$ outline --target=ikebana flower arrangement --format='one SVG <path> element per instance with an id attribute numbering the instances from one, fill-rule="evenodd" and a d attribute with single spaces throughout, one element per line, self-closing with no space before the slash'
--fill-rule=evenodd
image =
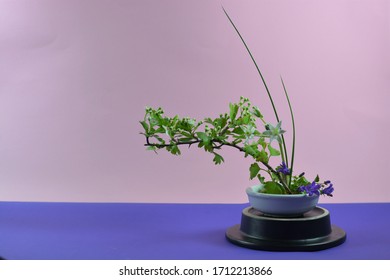
<path id="1" fill-rule="evenodd" d="M 263 76 L 246 43 L 226 11 L 224 10 L 227 17 L 243 43 L 257 70 L 273 109 L 276 120 L 275 124 L 266 120 L 259 108 L 251 103 L 248 98 L 241 97 L 237 103 L 230 103 L 227 112 L 221 114 L 215 118 L 208 117 L 199 121 L 192 118 L 182 118 L 178 116 L 170 117 L 166 116 L 161 108 L 155 109 L 147 107 L 144 118 L 140 123 L 145 131 L 141 133 L 145 136 L 147 149 L 157 152 L 158 150 L 165 149 L 173 155 L 180 155 L 182 146 L 192 147 L 196 146 L 211 154 L 216 165 L 225 162 L 221 153 L 222 149 L 227 148 L 235 149 L 247 157 L 251 158 L 252 162 L 249 168 L 249 178 L 258 180 L 257 188 L 252 189 L 259 193 L 277 195 L 298 195 L 308 197 L 317 197 L 321 195 L 333 196 L 333 185 L 329 180 L 321 181 L 318 175 L 312 180 L 307 179 L 303 173 L 294 174 L 295 138 L 295 127 L 294 116 L 290 100 L 283 79 L 281 79 L 282 88 L 289 108 L 292 124 L 292 132 L 291 155 L 287 149 L 285 138 L 286 131 L 282 129 L 282 122 L 279 118 L 273 99 Z M 270 158 L 279 158 L 277 166 L 271 166 Z"/>
<path id="2" fill-rule="evenodd" d="M 264 86 L 273 110 L 276 119 L 273 123 L 264 117 L 259 107 L 254 105 L 245 97 L 240 97 L 239 101 L 230 103 L 227 112 L 221 114 L 217 117 L 208 117 L 201 120 L 186 117 L 182 118 L 176 115 L 172 117 L 166 116 L 162 108 L 155 109 L 147 107 L 144 117 L 140 122 L 144 130 L 141 134 L 145 136 L 147 150 L 156 152 L 165 149 L 173 155 L 181 155 L 181 147 L 191 147 L 196 146 L 211 155 L 214 163 L 218 165 L 225 161 L 222 155 L 223 149 L 235 149 L 244 156 L 251 159 L 249 170 L 249 178 L 257 180 L 257 184 L 246 189 L 250 206 L 242 210 L 241 217 L 241 223 L 228 228 L 225 234 L 226 239 L 235 245 L 258 250 L 285 251 L 313 251 L 331 248 L 342 244 L 346 239 L 346 234 L 343 229 L 331 224 L 329 211 L 317 205 L 320 195 L 332 196 L 334 189 L 330 180 L 321 181 L 318 175 L 313 179 L 308 180 L 303 173 L 294 173 L 295 141 L 295 125 L 294 116 L 289 96 L 282 78 L 281 83 L 289 110 L 292 124 L 291 150 L 287 149 L 284 130 L 271 94 L 263 76 L 245 41 L 224 8 L 223 11 L 242 41 L 255 67 Z"/>

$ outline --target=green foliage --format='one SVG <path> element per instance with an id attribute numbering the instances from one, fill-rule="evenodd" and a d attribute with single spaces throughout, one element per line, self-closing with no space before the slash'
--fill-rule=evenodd
<path id="1" fill-rule="evenodd" d="M 149 146 L 148 145 L 147 150 L 155 151 L 156 152 L 158 148 L 155 146 Z"/>
<path id="2" fill-rule="evenodd" d="M 299 193 L 298 188 L 301 186 L 305 186 L 311 183 L 302 175 L 303 176 L 293 176 L 291 181 L 290 188 L 293 193 Z"/>
<path id="3" fill-rule="evenodd" d="M 279 156 L 281 155 L 280 150 L 279 152 L 276 148 L 275 150 L 271 145 L 268 145 L 268 148 L 271 156 Z"/>
<path id="4" fill-rule="evenodd" d="M 174 155 L 181 155 L 181 153 L 177 145 L 170 145 L 172 146 L 168 146 L 166 147 L 167 151 L 168 151 Z"/>
<path id="5" fill-rule="evenodd" d="M 197 137 L 198 137 L 203 144 L 203 145 L 207 145 L 209 144 L 211 139 L 207 134 L 208 133 L 202 132 L 196 132 Z"/>
<path id="6" fill-rule="evenodd" d="M 177 115 L 173 117 L 168 117 L 164 115 L 164 111 L 160 108 L 156 109 L 146 108 L 144 119 L 140 123 L 144 131 L 140 133 L 146 137 L 146 143 L 147 149 L 156 152 L 161 149 L 165 149 L 173 155 L 181 155 L 180 146 L 186 145 L 190 147 L 194 144 L 208 152 L 213 154 L 213 162 L 217 165 L 224 163 L 224 158 L 217 152 L 223 147 L 229 147 L 237 149 L 247 157 L 251 158 L 253 162 L 250 166 L 249 171 L 251 180 L 257 178 L 260 183 L 264 184 L 264 192 L 277 194 L 286 193 L 300 193 L 299 187 L 307 185 L 311 183 L 303 176 L 293 176 L 280 173 L 278 168 L 274 169 L 269 165 L 270 157 L 277 157 L 282 156 L 281 150 L 274 148 L 271 144 L 275 139 L 280 145 L 281 135 L 285 132 L 281 127 L 281 121 L 274 126 L 266 122 L 258 108 L 251 105 L 247 98 L 241 97 L 239 103 L 229 103 L 229 113 L 220 114 L 218 118 L 206 118 L 201 121 L 197 121 L 191 118 L 181 118 Z M 318 174 L 314 181 L 318 183 L 320 179 Z M 262 132 L 257 128 L 263 126 Z M 265 167 L 263 170 L 260 165 Z"/>
<path id="7" fill-rule="evenodd" d="M 259 118 L 262 119 L 263 117 L 263 116 L 260 111 L 258 107 L 254 106 L 253 107 L 253 115 L 254 115 Z"/>
<path id="8" fill-rule="evenodd" d="M 258 149 L 258 147 L 256 143 L 249 145 L 245 145 L 243 148 L 243 149 L 245 153 L 245 157 L 247 157 L 249 155 L 254 158 L 256 159 L 259 156 L 260 152 Z"/>
<path id="9" fill-rule="evenodd" d="M 234 104 L 230 103 L 229 105 L 230 109 L 230 120 L 233 122 L 235 119 L 237 115 L 238 110 L 239 108 L 237 104 Z"/>
<path id="10" fill-rule="evenodd" d="M 217 165 L 223 163 L 224 161 L 223 157 L 218 154 L 214 152 L 214 156 L 215 155 L 213 159 L 213 162 Z"/>
<path id="11" fill-rule="evenodd" d="M 197 121 L 191 118 L 182 118 L 178 116 L 170 117 L 165 116 L 164 112 L 161 108 L 155 109 L 147 107 L 144 118 L 140 123 L 144 131 L 142 133 L 146 138 L 146 143 L 147 149 L 156 152 L 161 149 L 165 149 L 173 155 L 181 155 L 180 146 L 185 145 L 190 146 L 194 144 L 208 152 L 213 154 L 213 161 L 216 165 L 224 163 L 224 158 L 217 151 L 224 146 L 235 148 L 244 153 L 245 157 L 249 157 L 253 159 L 254 163 L 250 166 L 250 179 L 256 178 L 262 183 L 267 182 L 265 178 L 261 173 L 268 176 L 272 182 L 277 182 L 279 179 L 277 172 L 268 166 L 269 160 L 271 156 L 280 156 L 280 151 L 271 146 L 271 140 L 278 139 L 283 132 L 280 121 L 275 127 L 266 123 L 258 107 L 252 106 L 250 102 L 247 98 L 241 97 L 239 103 L 229 103 L 229 113 L 220 114 L 218 118 L 206 118 L 201 121 Z M 259 124 L 263 127 L 264 132 L 260 132 L 258 128 Z M 259 163 L 265 165 L 267 169 L 261 169 Z M 269 191 L 277 189 L 273 184 Z"/>
<path id="12" fill-rule="evenodd" d="M 265 182 L 261 192 L 263 193 L 274 194 L 284 194 L 285 192 L 283 186 L 279 183 L 271 181 L 267 181 L 269 182 Z"/>
<path id="13" fill-rule="evenodd" d="M 147 123 L 144 121 L 140 121 L 140 122 L 143 127 L 146 133 L 147 132 L 149 131 L 149 127 Z"/>
<path id="14" fill-rule="evenodd" d="M 265 182 L 265 177 L 261 176 L 261 174 L 258 174 L 257 177 L 261 184 L 264 184 Z"/>
<path id="15" fill-rule="evenodd" d="M 269 160 L 269 156 L 265 150 L 263 150 L 259 152 L 259 154 L 256 159 L 257 161 L 268 164 Z"/>
<path id="16" fill-rule="evenodd" d="M 250 170 L 250 178 L 251 180 L 257 176 L 260 170 L 260 168 L 258 164 L 257 163 L 253 163 L 252 165 L 251 163 Z"/>

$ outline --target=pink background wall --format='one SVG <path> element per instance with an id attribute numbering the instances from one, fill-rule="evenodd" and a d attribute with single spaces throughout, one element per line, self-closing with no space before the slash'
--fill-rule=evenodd
<path id="1" fill-rule="evenodd" d="M 138 121 L 143 118 L 144 106 L 163 106 L 168 114 L 201 118 L 227 111 L 229 102 L 238 100 L 240 95 L 247 96 L 262 109 L 266 117 L 273 121 L 269 104 L 254 68 L 241 43 L 222 12 L 221 3 L 225 6 L 248 42 L 274 94 L 282 97 L 279 75 L 283 75 L 295 110 L 297 126 L 296 168 L 313 177 L 318 173 L 334 182 L 336 190 L 334 199 L 322 199 L 323 202 L 389 202 L 390 138 L 389 124 L 390 86 L 390 3 L 384 0 L 280 1 L 183 1 L 179 0 L 153 1 L 11 1 L 0 0 L 0 200 L 35 201 L 194 202 L 242 203 L 246 201 L 244 189 L 250 185 L 248 170 L 250 162 L 236 151 L 224 150 L 225 165 L 214 167 L 211 155 L 194 148 L 184 149 L 182 157 L 175 157 L 163 151 L 158 155 L 145 151 Z M 275 99 L 280 109 L 287 111 L 284 99 L 279 97 Z M 288 114 L 282 114 L 286 129 L 290 132 Z"/>

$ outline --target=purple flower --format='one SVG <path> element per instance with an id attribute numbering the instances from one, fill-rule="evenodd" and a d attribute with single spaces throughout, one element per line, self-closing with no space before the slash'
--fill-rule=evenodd
<path id="1" fill-rule="evenodd" d="M 330 182 L 329 186 L 322 190 L 322 194 L 324 194 L 328 196 L 332 196 L 330 197 L 334 196 L 332 194 L 334 190 L 332 182 L 331 184 Z"/>
<path id="2" fill-rule="evenodd" d="M 309 196 L 318 195 L 320 195 L 320 191 L 321 185 L 316 183 L 314 180 L 312 183 L 305 186 L 300 186 L 298 189 L 300 192 L 305 193 Z"/>
<path id="3" fill-rule="evenodd" d="M 278 166 L 276 170 L 281 173 L 287 175 L 291 174 L 290 173 L 290 171 L 287 166 L 283 161 L 282 164 Z"/>
<path id="4" fill-rule="evenodd" d="M 323 183 L 326 185 L 327 185 L 331 183 L 331 182 L 332 181 L 328 180 Z"/>

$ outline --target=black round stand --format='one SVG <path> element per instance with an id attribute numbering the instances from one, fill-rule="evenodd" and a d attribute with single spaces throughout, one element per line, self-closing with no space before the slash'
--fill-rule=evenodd
<path id="1" fill-rule="evenodd" d="M 258 250 L 277 251 L 313 251 L 322 250 L 337 246 L 343 243 L 346 239 L 346 233 L 340 228 L 330 223 L 330 216 L 329 211 L 321 207 L 317 207 L 299 217 L 289 218 L 273 217 L 264 215 L 263 213 L 251 207 L 243 209 L 242 215 L 241 224 L 229 228 L 226 232 L 226 238 L 231 242 L 240 246 Z"/>

